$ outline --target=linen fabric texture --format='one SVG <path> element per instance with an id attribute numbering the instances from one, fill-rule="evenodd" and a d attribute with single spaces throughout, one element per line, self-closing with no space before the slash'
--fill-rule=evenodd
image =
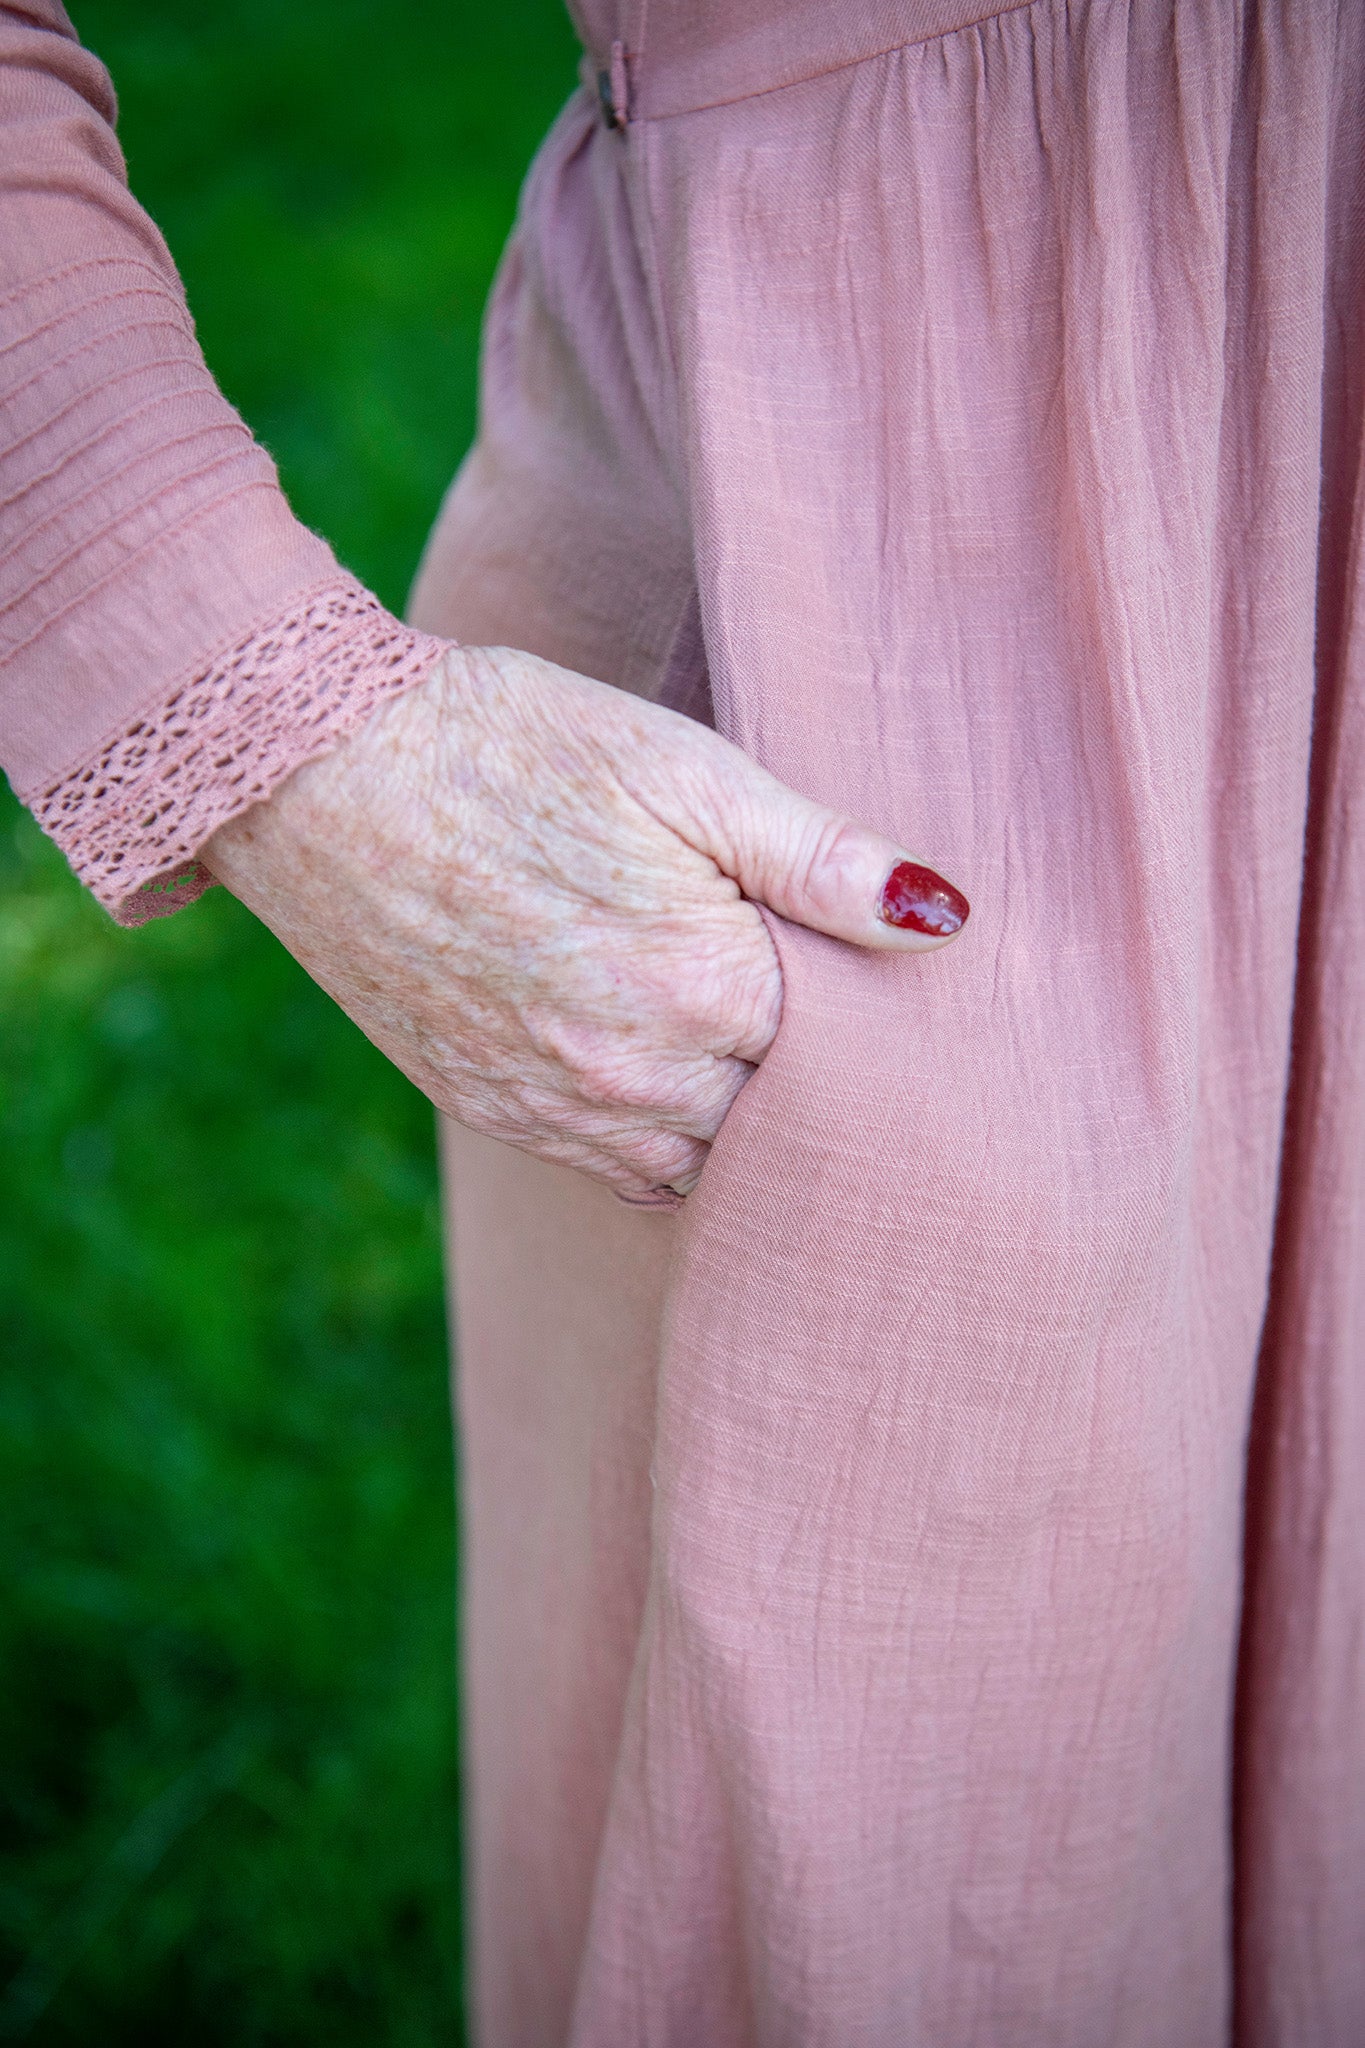
<path id="1" fill-rule="evenodd" d="M 408 628 L 388 616 L 287 511 L 272 470 L 205 370 L 165 246 L 125 188 L 108 83 L 54 0 L 0 6 L 1 760 L 85 879 L 126 920 L 189 900 L 211 830 L 427 671 L 449 639 L 518 644 L 714 723 L 789 783 L 878 826 L 965 885 L 974 911 L 964 936 L 932 958 L 869 957 L 772 920 L 787 986 L 781 1031 L 679 1215 L 631 1210 L 567 1173 L 448 1128 L 464 1494 L 466 1731 L 477 2029 L 480 2048 L 1207 2048 L 1355 2048 L 1365 2036 L 1365 1524 L 1361 474 L 1365 396 L 1365 12 L 1352 0 L 691 0 L 595 0 L 580 10 L 586 78 L 536 162 L 489 314 L 482 428 L 431 541 Z"/>
<path id="2" fill-rule="evenodd" d="M 465 1522 L 465 1653 L 477 2035 L 484 2048 L 1214 2048 L 1348 2048 L 1365 2038 L 1365 1454 L 1362 401 L 1365 396 L 1365 9 L 1323 0 L 1039 0 L 1014 8 L 663 6 L 588 16 L 589 76 L 616 59 L 630 118 L 613 130 L 585 87 L 541 151 L 488 316 L 482 431 L 435 530 L 412 609 L 429 631 L 521 646 L 706 718 L 790 784 L 878 827 L 964 885 L 974 909 L 963 937 L 932 957 L 869 956 L 773 920 L 787 989 L 781 1028 L 680 1216 L 630 1212 L 570 1174 L 448 1130 Z"/>

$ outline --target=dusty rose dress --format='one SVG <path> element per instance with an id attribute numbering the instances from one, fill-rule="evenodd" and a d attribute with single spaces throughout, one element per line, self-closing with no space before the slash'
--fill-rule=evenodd
<path id="1" fill-rule="evenodd" d="M 778 927 L 787 990 L 782 1029 L 681 1214 L 629 1210 L 570 1174 L 448 1131 L 464 1487 L 471 1887 L 479 2048 L 1361 2048 L 1365 2035 L 1365 7 L 1357 0 L 648 0 L 600 0 L 587 11 L 585 83 L 539 155 L 489 315 L 482 433 L 433 535 L 412 609 L 431 634 L 517 643 L 708 718 L 789 782 L 886 829 L 963 881 L 975 907 L 964 938 L 927 959 L 873 958 Z M 253 742 L 283 673 L 306 692 L 312 626 L 273 672 L 259 632 L 296 586 L 331 591 L 313 750 L 433 656 L 309 553 L 263 480 L 231 561 L 206 563 L 184 520 L 147 552 L 148 588 L 234 585 L 247 708 L 223 718 L 265 787 L 294 742 Z M 7 745 L 74 854 L 118 802 L 99 763 L 130 728 L 86 627 L 25 668 Z M 225 661 L 226 631 L 171 648 L 134 711 L 145 727 Z M 166 796 L 159 842 L 191 860 L 219 784 L 205 772 L 190 824 Z M 158 872 L 125 803 L 115 886 Z M 47 693 L 88 712 L 86 754 L 40 723 Z"/>

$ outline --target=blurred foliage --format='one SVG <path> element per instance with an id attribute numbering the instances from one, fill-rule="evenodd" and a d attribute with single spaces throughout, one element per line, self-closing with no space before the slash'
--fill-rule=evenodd
<path id="1" fill-rule="evenodd" d="M 0 1619 L 0 2039 L 56 2044 L 453 2044 L 459 2037 L 451 1474 L 432 1125 L 426 1106 L 226 892 L 135 935 L 114 928 L 8 796 L 0 809 L 0 1549 L 5 1573 Z M 114 72 L 133 186 L 161 224 L 181 267 L 211 366 L 276 457 L 296 508 L 390 604 L 400 605 L 433 511 L 472 429 L 479 312 L 528 157 L 573 80 L 574 44 L 556 1 L 218 0 L 73 0 L 78 27 Z"/>

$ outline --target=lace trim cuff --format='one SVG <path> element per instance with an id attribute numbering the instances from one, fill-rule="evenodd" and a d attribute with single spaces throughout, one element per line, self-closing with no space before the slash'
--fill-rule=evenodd
<path id="1" fill-rule="evenodd" d="M 359 583 L 344 577 L 306 594 L 175 688 L 170 696 L 29 804 L 41 825 L 59 844 L 77 874 L 119 923 L 132 926 L 180 909 L 215 883 L 196 855 L 220 825 L 264 798 L 299 765 L 330 750 L 375 707 L 423 678 L 450 643 L 403 626 Z"/>

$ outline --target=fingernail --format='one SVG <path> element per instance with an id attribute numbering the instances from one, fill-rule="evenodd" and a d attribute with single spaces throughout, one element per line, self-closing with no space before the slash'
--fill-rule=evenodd
<path id="1" fill-rule="evenodd" d="M 931 936 L 948 937 L 960 930 L 970 914 L 969 903 L 959 890 L 932 869 L 903 860 L 893 868 L 884 886 L 878 906 L 878 916 L 890 926 Z"/>

